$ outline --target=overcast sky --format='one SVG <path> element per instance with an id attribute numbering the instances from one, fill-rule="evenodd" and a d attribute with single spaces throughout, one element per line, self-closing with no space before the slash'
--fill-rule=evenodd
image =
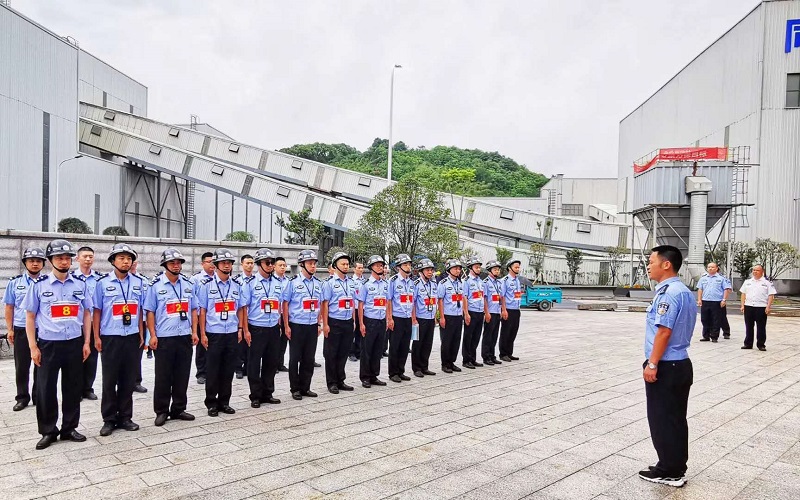
<path id="1" fill-rule="evenodd" d="M 394 141 L 402 140 L 411 147 L 442 145 L 497 151 L 541 173 L 574 176 L 616 176 L 619 121 L 654 92 L 686 64 L 756 6 L 756 0 L 674 0 L 655 2 L 642 0 L 392 1 L 219 1 L 10 0 L 11 6 L 61 35 L 75 37 L 80 46 L 149 87 L 149 117 L 170 123 L 188 122 L 191 113 L 245 143 L 272 149 L 308 142 L 343 142 L 365 150 L 376 136 L 388 136 L 390 74 L 394 63 L 403 65 L 395 79 Z"/>

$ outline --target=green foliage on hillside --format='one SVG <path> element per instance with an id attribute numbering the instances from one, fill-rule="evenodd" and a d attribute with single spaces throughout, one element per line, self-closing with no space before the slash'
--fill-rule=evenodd
<path id="1" fill-rule="evenodd" d="M 495 152 L 444 146 L 437 146 L 431 149 L 421 146 L 415 149 L 408 148 L 402 141 L 394 144 L 392 178 L 396 180 L 413 177 L 423 184 L 438 190 L 473 196 L 499 196 L 534 197 L 539 195 L 539 190 L 549 179 L 543 175 L 529 170 L 512 159 Z M 346 144 L 330 144 L 318 143 L 297 145 L 279 150 L 285 153 L 347 169 L 377 176 L 386 176 L 387 166 L 388 140 L 377 138 L 364 153 Z M 467 184 L 448 182 L 448 173 L 454 170 L 474 170 L 475 181 Z"/>

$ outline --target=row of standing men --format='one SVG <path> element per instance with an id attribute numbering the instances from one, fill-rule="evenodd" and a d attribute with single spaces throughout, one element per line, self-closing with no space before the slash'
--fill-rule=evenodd
<path id="1" fill-rule="evenodd" d="M 387 263 L 375 254 L 366 263 L 371 276 L 357 281 L 349 277 L 350 257 L 342 252 L 332 258 L 333 274 L 324 282 L 316 278 L 317 254 L 307 249 L 298 254 L 299 273 L 292 279 L 275 276 L 275 262 L 285 261 L 268 249 L 259 249 L 253 257 L 258 270 L 250 276 L 231 276 L 235 257 L 229 249 L 219 249 L 203 258 L 204 271 L 190 278 L 181 273 L 186 258 L 172 247 L 163 251 L 160 264 L 165 269 L 150 281 L 132 271 L 138 256 L 130 244 L 115 243 L 107 259 L 115 270 L 107 274 L 70 270 L 77 250 L 66 240 L 53 240 L 45 249 L 27 248 L 22 260 L 27 272 L 13 279 L 6 292 L 6 318 L 12 317 L 18 392 L 16 410 L 29 404 L 27 354 L 35 365 L 33 396 L 41 439 L 35 448 L 45 449 L 58 439 L 84 442 L 85 436 L 77 432 L 81 399 L 93 393 L 83 380 L 94 351 L 100 353 L 103 372 L 101 437 L 120 429 L 134 431 L 132 393 L 141 383 L 141 356 L 147 327 L 150 348 L 155 352 L 154 410 L 158 427 L 169 419 L 195 420 L 186 410 L 193 345 L 197 347 L 198 382 L 205 382 L 205 405 L 210 416 L 236 413 L 230 405 L 234 372 L 242 369 L 240 343 L 248 346 L 246 367 L 252 408 L 281 402 L 273 397 L 275 373 L 280 369 L 287 338 L 290 352 L 288 371 L 292 399 L 318 396 L 311 389 L 318 335 L 324 334 L 325 376 L 329 393 L 354 390 L 345 381 L 345 367 L 355 335 L 361 335 L 360 381 L 363 388 L 387 384 L 380 379 L 380 362 L 387 336 L 389 344 L 389 379 L 398 383 L 411 378 L 404 374 L 410 346 L 414 376 L 436 375 L 428 368 L 436 320 L 440 325 L 442 370 L 447 373 L 462 371 L 455 364 L 461 345 L 464 368 L 482 367 L 475 356 L 483 331 L 482 361 L 491 365 L 519 359 L 512 352 L 519 324 L 519 260 L 507 263 L 508 275 L 500 280 L 500 263 L 487 262 L 488 277 L 481 279 L 481 261 L 467 261 L 469 276 L 462 280 L 462 262 L 450 258 L 445 265 L 447 276 L 435 284 L 433 278 L 434 264 L 426 258 L 417 263 L 418 279 L 412 279 L 412 258 L 402 253 L 395 260 L 396 275 L 384 280 Z M 59 430 L 57 388 L 60 373 L 62 386 L 62 422 Z M 52 272 L 42 275 L 45 258 L 51 263 Z M 501 322 L 499 360 L 494 354 Z"/>

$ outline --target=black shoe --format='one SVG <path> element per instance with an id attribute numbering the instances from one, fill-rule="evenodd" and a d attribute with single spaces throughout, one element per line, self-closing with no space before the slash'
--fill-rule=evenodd
<path id="1" fill-rule="evenodd" d="M 83 399 L 93 400 L 97 400 L 98 399 L 97 395 L 93 392 L 87 392 L 83 394 Z"/>
<path id="2" fill-rule="evenodd" d="M 482 367 L 485 365 L 482 363 L 480 363 L 476 361 L 472 364 L 476 367 Z"/>
<path id="3" fill-rule="evenodd" d="M 281 402 L 281 400 L 273 397 L 269 397 L 269 398 L 260 401 L 263 403 L 274 404 L 280 404 Z"/>
<path id="4" fill-rule="evenodd" d="M 475 367 L 471 362 L 467 362 L 462 364 L 463 367 L 469 369 L 475 369 Z"/>
<path id="5" fill-rule="evenodd" d="M 410 377 L 407 376 L 403 374 L 398 375 L 400 376 L 401 380 L 405 381 L 409 381 L 411 380 Z"/>
<path id="6" fill-rule="evenodd" d="M 496 365 L 501 365 L 502 363 L 503 362 L 497 359 L 492 359 L 493 364 Z"/>
<path id="7" fill-rule="evenodd" d="M 219 411 L 215 408 L 209 408 L 207 412 L 209 417 L 218 417 L 219 415 Z"/>
<path id="8" fill-rule="evenodd" d="M 148 391 L 149 390 L 140 384 L 138 384 L 133 388 L 134 392 L 141 393 L 147 393 Z"/>
<path id="9" fill-rule="evenodd" d="M 337 386 L 333 385 L 332 385 L 328 387 L 329 392 L 330 392 L 333 394 L 339 394 L 339 390 Z"/>
<path id="10" fill-rule="evenodd" d="M 511 361 L 516 361 L 520 359 L 519 357 L 515 357 L 515 356 L 510 355 L 508 356 Z"/>
<path id="11" fill-rule="evenodd" d="M 244 377 L 244 376 L 243 372 L 235 372 L 235 375 L 236 379 L 243 379 Z"/>
<path id="12" fill-rule="evenodd" d="M 344 383 L 341 383 L 337 385 L 337 387 L 339 390 L 348 391 L 353 391 L 354 389 L 353 387 L 348 385 Z"/>
<path id="13" fill-rule="evenodd" d="M 426 369 L 424 370 L 422 370 L 422 372 L 424 375 L 431 376 L 435 376 L 436 374 L 437 373 L 430 370 Z"/>
<path id="14" fill-rule="evenodd" d="M 484 360 L 484 364 L 490 366 L 495 364 L 494 361 L 490 360 Z"/>
<path id="15" fill-rule="evenodd" d="M 261 404 L 259 400 L 254 400 L 252 401 L 251 402 L 251 407 L 254 408 L 260 408 Z"/>
<path id="16" fill-rule="evenodd" d="M 453 371 L 450 367 L 446 366 L 442 366 L 442 371 L 445 373 L 453 373 Z"/>
<path id="17" fill-rule="evenodd" d="M 723 338 L 726 339 L 730 339 L 730 334 L 727 334 L 723 335 Z"/>
<path id="18" fill-rule="evenodd" d="M 105 422 L 102 427 L 100 431 L 100 436 L 110 436 L 113 432 L 115 428 L 115 427 L 114 423 L 110 422 Z"/>
<path id="19" fill-rule="evenodd" d="M 135 423 L 130 420 L 129 420 L 122 423 L 116 425 L 116 427 L 127 431 L 138 431 L 139 429 L 139 425 Z"/>
<path id="20" fill-rule="evenodd" d="M 414 372 L 414 374 L 415 376 L 420 378 L 424 377 L 424 373 L 421 371 L 418 370 Z"/>
<path id="21" fill-rule="evenodd" d="M 314 363 L 314 367 L 317 368 L 322 366 L 321 364 L 315 361 Z"/>
<path id="22" fill-rule="evenodd" d="M 355 356 L 355 355 L 351 355 L 347 358 L 352 362 L 355 362 L 360 360 Z"/>
<path id="23" fill-rule="evenodd" d="M 177 414 L 171 415 L 170 414 L 170 419 L 174 420 L 191 421 L 195 420 L 195 416 L 185 411 L 183 411 Z"/>
<path id="24" fill-rule="evenodd" d="M 152 351 L 148 349 L 147 354 L 148 355 L 146 355 L 148 359 L 152 359 L 153 357 L 153 353 Z"/>
<path id="25" fill-rule="evenodd" d="M 741 349 L 745 350 L 749 350 L 753 348 L 752 346 L 742 346 Z"/>
<path id="26" fill-rule="evenodd" d="M 87 438 L 75 430 L 65 433 L 60 434 L 60 440 L 64 441 L 85 442 Z"/>
<path id="27" fill-rule="evenodd" d="M 371 385 L 369 381 L 362 380 L 362 387 L 367 388 L 371 388 Z"/>
<path id="28" fill-rule="evenodd" d="M 764 346 L 762 346 L 757 348 L 759 349 L 757 350 L 762 351 L 766 351 L 766 347 Z"/>
<path id="29" fill-rule="evenodd" d="M 456 366 L 455 365 L 451 365 L 450 368 L 453 372 L 461 372 L 462 370 Z"/>
<path id="30" fill-rule="evenodd" d="M 164 425 L 166 422 L 168 418 L 168 414 L 166 413 L 158 413 L 154 421 L 154 425 L 159 427 Z"/>
<path id="31" fill-rule="evenodd" d="M 53 443 L 57 441 L 57 436 L 49 434 L 42 436 L 35 446 L 36 450 L 42 450 L 47 448 Z"/>
<path id="32" fill-rule="evenodd" d="M 388 385 L 383 381 L 377 378 L 375 378 L 370 380 L 370 384 L 373 385 L 380 386 L 384 386 Z"/>
<path id="33" fill-rule="evenodd" d="M 649 482 L 681 488 L 686 482 L 685 476 L 671 477 L 663 476 L 648 468 L 647 470 L 643 470 L 638 473 L 640 478 Z"/>
<path id="34" fill-rule="evenodd" d="M 281 365 L 278 370 L 280 372 L 288 372 L 288 368 L 284 365 Z"/>
<path id="35" fill-rule="evenodd" d="M 235 414 L 236 412 L 237 411 L 228 405 L 223 405 L 218 408 L 222 413 L 229 414 Z"/>
<path id="36" fill-rule="evenodd" d="M 703 338 L 700 339 L 700 342 L 708 342 L 712 339 L 708 338 L 703 337 Z"/>
<path id="37" fill-rule="evenodd" d="M 507 362 L 511 362 L 513 360 L 508 356 L 502 356 L 499 358 L 503 361 Z M 494 363 L 498 364 L 497 362 Z"/>
<path id="38" fill-rule="evenodd" d="M 301 395 L 305 397 L 318 397 L 318 394 L 312 391 L 308 390 L 306 391 L 301 391 Z"/>
<path id="39" fill-rule="evenodd" d="M 199 385 L 203 385 L 206 384 L 206 377 L 202 376 L 198 377 L 197 378 L 197 382 Z"/>
<path id="40" fill-rule="evenodd" d="M 388 357 L 388 353 L 389 352 L 385 351 L 382 353 L 382 357 Z"/>
<path id="41" fill-rule="evenodd" d="M 21 402 L 17 402 L 13 407 L 12 410 L 16 412 L 16 411 L 20 411 L 24 409 L 29 404 L 19 401 Z"/>
<path id="42" fill-rule="evenodd" d="M 302 400 L 302 396 L 300 392 L 301 391 L 296 391 L 292 392 L 292 398 L 296 400 Z"/>
<path id="43" fill-rule="evenodd" d="M 714 338 L 715 339 L 711 339 L 712 343 L 718 343 L 718 339 Z"/>
<path id="44" fill-rule="evenodd" d="M 394 382 L 399 383 L 402 381 L 400 377 L 400 376 L 395 374 L 390 377 L 390 380 Z"/>

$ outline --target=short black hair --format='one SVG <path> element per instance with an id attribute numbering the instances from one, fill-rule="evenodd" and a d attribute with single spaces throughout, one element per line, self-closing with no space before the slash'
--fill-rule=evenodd
<path id="1" fill-rule="evenodd" d="M 204 252 L 201 256 L 201 260 L 205 260 L 205 259 L 210 257 L 212 258 L 214 257 L 214 253 L 212 252 Z"/>
<path id="2" fill-rule="evenodd" d="M 240 263 L 243 263 L 245 259 L 253 259 L 253 256 L 249 254 L 243 254 L 240 259 Z"/>
<path id="3" fill-rule="evenodd" d="M 278 261 L 286 262 L 284 257 L 280 257 L 280 256 L 275 258 L 275 263 L 280 262 Z"/>
<path id="4" fill-rule="evenodd" d="M 665 260 L 670 262 L 675 272 L 679 272 L 683 262 L 683 258 L 680 250 L 674 246 L 668 245 L 661 245 L 653 248 L 651 251 L 657 254 Z"/>
<path id="5" fill-rule="evenodd" d="M 86 251 L 90 252 L 94 255 L 94 251 L 91 247 L 87 246 L 83 246 L 79 248 L 76 253 L 80 253 Z"/>

